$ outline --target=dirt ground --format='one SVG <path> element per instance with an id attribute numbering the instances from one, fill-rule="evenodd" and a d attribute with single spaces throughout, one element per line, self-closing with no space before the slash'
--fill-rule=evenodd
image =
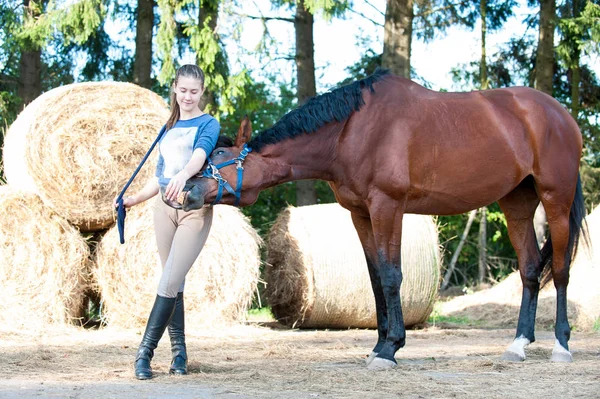
<path id="1" fill-rule="evenodd" d="M 510 363 L 500 360 L 500 356 L 513 337 L 514 330 L 455 329 L 437 326 L 408 331 L 407 345 L 397 353 L 398 366 L 395 370 L 373 372 L 365 369 L 364 360 L 375 342 L 376 330 L 295 330 L 274 326 L 250 325 L 199 331 L 188 325 L 188 347 L 191 374 L 177 378 L 168 374 L 170 357 L 168 339 L 165 335 L 157 351 L 153 365 L 156 376 L 152 381 L 137 381 L 133 376 L 133 360 L 142 331 L 108 329 L 86 330 L 72 328 L 49 330 L 41 334 L 31 335 L 8 331 L 0 332 L 0 398 L 168 398 L 376 398 L 391 397 L 414 398 L 545 398 L 554 397 L 577 398 L 600 398 L 600 333 L 574 333 L 570 342 L 574 357 L 572 364 L 556 364 L 549 361 L 554 341 L 551 331 L 538 331 L 537 342 L 529 346 L 527 361 L 520 363 Z"/>

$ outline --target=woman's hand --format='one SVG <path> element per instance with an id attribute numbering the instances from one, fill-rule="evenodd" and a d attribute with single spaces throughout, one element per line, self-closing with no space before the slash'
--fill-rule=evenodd
<path id="1" fill-rule="evenodd" d="M 123 203 L 126 209 L 128 209 L 137 204 L 138 203 L 135 199 L 134 197 L 130 196 L 125 196 L 127 197 L 123 197 Z M 118 207 L 117 201 L 118 195 L 113 201 L 113 207 L 116 208 Z"/>
<path id="2" fill-rule="evenodd" d="M 176 201 L 183 190 L 188 179 L 191 177 L 187 171 L 183 169 L 172 178 L 171 179 L 165 191 L 165 197 L 169 200 Z"/>

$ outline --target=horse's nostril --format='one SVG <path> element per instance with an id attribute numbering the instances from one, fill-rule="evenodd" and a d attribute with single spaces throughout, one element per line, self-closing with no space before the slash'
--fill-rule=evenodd
<path id="1" fill-rule="evenodd" d="M 204 197 L 202 191 L 198 185 L 193 185 L 191 189 L 187 193 L 182 204 L 183 204 L 183 210 L 187 212 L 188 211 L 202 208 L 204 205 Z"/>

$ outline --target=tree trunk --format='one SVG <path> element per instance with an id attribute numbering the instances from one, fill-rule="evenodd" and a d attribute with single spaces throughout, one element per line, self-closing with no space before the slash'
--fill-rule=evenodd
<path id="1" fill-rule="evenodd" d="M 555 0 L 540 0 L 540 18 L 538 44 L 536 57 L 535 80 L 535 88 L 552 96 L 553 90 L 554 54 L 554 35 L 556 11 Z"/>
<path id="2" fill-rule="evenodd" d="M 571 114 L 575 120 L 578 120 L 580 105 L 580 85 L 581 81 L 580 64 L 580 49 L 576 47 L 572 49 L 574 51 L 571 69 Z M 580 3 L 580 0 L 572 0 L 572 14 L 574 19 L 580 17 L 581 9 L 586 5 Z"/>
<path id="3" fill-rule="evenodd" d="M 200 30 L 204 28 L 206 22 L 208 19 L 208 26 L 215 35 L 217 25 L 219 1 L 217 0 L 200 0 L 199 15 L 198 21 Z M 218 105 L 216 99 L 215 93 L 207 88 L 202 97 L 199 105 L 200 109 L 205 110 L 205 112 L 214 113 L 217 109 Z"/>
<path id="4" fill-rule="evenodd" d="M 297 73 L 297 97 L 298 105 L 302 104 L 308 99 L 316 95 L 314 52 L 313 26 L 314 22 L 313 15 L 305 8 L 303 0 L 298 0 L 294 22 L 296 41 L 296 53 L 295 58 Z M 316 204 L 317 200 L 315 182 L 311 180 L 296 182 L 296 206 Z"/>
<path id="5" fill-rule="evenodd" d="M 410 63 L 413 15 L 413 0 L 387 0 L 387 4 L 385 16 L 384 35 L 384 44 L 382 60 L 382 65 L 391 70 L 391 72 L 399 76 L 410 78 L 411 70 Z"/>
<path id="6" fill-rule="evenodd" d="M 576 50 L 576 54 L 574 54 L 574 60 L 576 60 L 576 64 L 573 65 L 571 69 L 572 80 L 571 82 L 572 86 L 571 99 L 571 114 L 575 120 L 579 120 L 578 119 L 580 107 L 580 85 L 581 79 L 579 61 L 580 55 L 578 50 Z"/>
<path id="7" fill-rule="evenodd" d="M 19 65 L 19 74 L 17 94 L 23 101 L 23 105 L 27 105 L 41 94 L 41 49 L 28 41 L 22 44 Z M 37 12 L 30 8 L 30 0 L 23 0 L 24 14 L 32 18 L 36 17 Z"/>
<path id="8" fill-rule="evenodd" d="M 482 207 L 480 210 L 480 223 L 478 244 L 479 250 L 479 257 L 478 268 L 479 272 L 478 281 L 481 285 L 485 280 L 487 276 L 488 271 L 487 264 L 487 207 Z"/>
<path id="9" fill-rule="evenodd" d="M 481 51 L 480 74 L 480 86 L 482 91 L 488 89 L 488 76 L 487 72 L 486 49 L 487 20 L 487 0 L 480 0 L 481 31 Z"/>
<path id="10" fill-rule="evenodd" d="M 154 0 L 137 0 L 137 7 L 136 30 L 136 45 L 133 76 L 134 82 L 138 85 L 150 89 L 152 85 L 151 77 L 152 59 L 152 44 L 154 20 Z"/>

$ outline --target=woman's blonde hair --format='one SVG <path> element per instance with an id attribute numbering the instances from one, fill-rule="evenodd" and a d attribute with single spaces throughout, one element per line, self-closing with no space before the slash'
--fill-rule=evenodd
<path id="1" fill-rule="evenodd" d="M 175 89 L 176 86 L 180 77 L 188 77 L 200 80 L 202 89 L 204 86 L 204 79 L 205 81 L 204 73 L 201 68 L 196 65 L 192 64 L 187 64 L 182 66 L 177 70 L 175 78 L 173 84 L 171 88 L 170 100 L 171 108 L 171 113 L 169 119 L 167 120 L 166 127 L 167 130 L 173 127 L 180 117 L 180 113 L 179 104 L 177 103 Z"/>

